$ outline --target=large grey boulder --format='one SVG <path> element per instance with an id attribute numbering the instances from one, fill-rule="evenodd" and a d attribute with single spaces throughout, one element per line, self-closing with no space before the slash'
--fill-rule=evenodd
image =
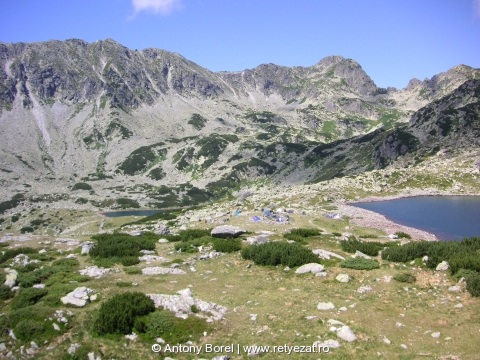
<path id="1" fill-rule="evenodd" d="M 327 250 L 321 249 L 316 249 L 311 251 L 318 256 L 319 256 L 319 258 L 326 260 L 330 260 L 332 257 L 337 258 L 341 260 L 345 260 L 346 259 L 342 256 Z"/>
<path id="2" fill-rule="evenodd" d="M 86 241 L 81 244 L 81 254 L 88 254 L 90 251 L 95 245 L 95 243 L 90 241 Z"/>
<path id="3" fill-rule="evenodd" d="M 357 338 L 355 334 L 353 332 L 348 326 L 344 325 L 345 326 L 340 327 L 337 332 L 337 336 L 343 340 L 347 341 L 348 342 L 352 342 L 356 340 Z"/>
<path id="4" fill-rule="evenodd" d="M 216 227 L 212 229 L 211 234 L 212 237 L 223 238 L 235 238 L 246 232 L 245 230 L 237 226 L 227 225 L 222 225 Z"/>
<path id="5" fill-rule="evenodd" d="M 337 274 L 336 280 L 339 282 L 344 283 L 348 283 L 351 279 L 349 275 L 347 274 L 339 274 L 338 276 Z"/>
<path id="6" fill-rule="evenodd" d="M 187 288 L 177 292 L 175 295 L 157 294 L 147 294 L 153 301 L 156 308 L 160 307 L 170 311 L 175 312 L 176 316 L 179 317 L 185 318 L 193 314 L 192 309 L 196 308 L 197 316 L 206 318 L 208 322 L 221 320 L 227 311 L 226 307 L 194 298 L 191 289 Z"/>
<path id="7" fill-rule="evenodd" d="M 154 231 L 156 234 L 161 235 L 168 235 L 170 233 L 169 228 L 165 225 L 158 225 L 158 226 Z"/>
<path id="8" fill-rule="evenodd" d="M 4 283 L 7 286 L 11 288 L 14 286 L 18 277 L 18 273 L 15 269 L 11 269 L 7 268 L 4 270 L 7 272 L 6 277 L 6 279 Z"/>
<path id="9" fill-rule="evenodd" d="M 354 255 L 351 256 L 354 258 L 360 258 L 371 259 L 371 257 L 357 250 Z"/>
<path id="10" fill-rule="evenodd" d="M 437 265 L 436 270 L 437 271 L 447 271 L 449 269 L 449 265 L 447 261 L 443 261 Z"/>
<path id="11" fill-rule="evenodd" d="M 96 299 L 96 296 L 93 296 L 94 290 L 84 287 L 79 287 L 60 299 L 63 304 L 70 304 L 78 307 L 82 307 L 92 300 Z"/>
<path id="12" fill-rule="evenodd" d="M 95 278 L 99 278 L 108 273 L 113 269 L 99 267 L 97 266 L 89 266 L 84 269 L 80 270 L 79 271 L 80 274 Z"/>
<path id="13" fill-rule="evenodd" d="M 332 302 L 328 302 L 324 303 L 325 302 L 319 302 L 317 306 L 317 309 L 320 310 L 329 311 L 327 310 L 332 310 L 336 307 L 335 306 Z"/>
<path id="14" fill-rule="evenodd" d="M 157 255 L 148 254 L 138 257 L 139 261 L 144 262 L 150 263 L 151 262 L 165 262 L 169 260 L 165 258 Z"/>
<path id="15" fill-rule="evenodd" d="M 315 274 L 326 271 L 323 265 L 315 263 L 309 263 L 299 267 L 295 272 L 297 274 L 301 274 L 310 273 Z"/>
<path id="16" fill-rule="evenodd" d="M 247 243 L 251 245 L 256 245 L 265 243 L 269 242 L 268 236 L 266 235 L 257 235 L 259 236 L 248 237 L 246 240 Z"/>
<path id="17" fill-rule="evenodd" d="M 31 263 L 37 263 L 40 261 L 38 260 L 31 260 L 27 255 L 23 254 L 18 254 L 18 255 L 14 257 L 13 261 L 11 264 L 11 266 L 20 266 L 22 267 L 27 265 Z"/>
<path id="18" fill-rule="evenodd" d="M 357 289 L 357 293 L 365 293 L 373 291 L 373 288 L 372 287 L 368 285 L 363 285 L 365 286 L 362 286 Z"/>

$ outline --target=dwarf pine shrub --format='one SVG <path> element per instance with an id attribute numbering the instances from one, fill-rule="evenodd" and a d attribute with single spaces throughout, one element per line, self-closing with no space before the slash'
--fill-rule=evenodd
<path id="1" fill-rule="evenodd" d="M 242 242 L 241 239 L 230 239 L 214 238 L 213 240 L 212 238 L 213 249 L 216 251 L 224 253 L 229 253 L 241 250 L 242 246 Z"/>
<path id="2" fill-rule="evenodd" d="M 93 331 L 99 335 L 112 334 L 129 334 L 132 330 L 137 317 L 143 316 L 155 311 L 155 307 L 153 301 L 143 293 L 139 292 L 126 292 L 126 293 L 115 295 L 104 303 L 102 305 L 93 324 Z"/>
<path id="3" fill-rule="evenodd" d="M 395 280 L 399 282 L 408 283 L 415 283 L 416 279 L 416 278 L 413 274 L 409 273 L 400 273 L 402 274 L 397 274 L 392 278 Z"/>
<path id="4" fill-rule="evenodd" d="M 320 261 L 319 257 L 310 250 L 301 245 L 296 243 L 278 242 L 272 242 L 256 245 L 251 245 L 242 249 L 241 254 L 244 259 L 254 261 L 255 264 L 260 265 L 268 265 L 273 266 L 280 265 L 292 267 L 300 266 L 309 263 L 319 263 Z"/>
<path id="5" fill-rule="evenodd" d="M 202 336 L 204 331 L 208 330 L 208 325 L 205 320 L 194 316 L 190 316 L 186 319 L 178 318 L 171 312 L 167 310 L 158 310 L 145 316 L 139 317 L 136 320 L 134 326 L 134 330 L 141 334 L 145 334 L 147 338 L 152 339 L 159 337 L 172 344 L 180 344 L 189 341 L 196 341 Z"/>
<path id="6" fill-rule="evenodd" d="M 43 297 L 48 293 L 47 289 L 27 288 L 21 289 L 13 300 L 12 299 L 11 306 L 12 309 L 18 309 L 33 305 L 39 301 Z"/>
<path id="7" fill-rule="evenodd" d="M 340 267 L 353 269 L 360 270 L 370 270 L 379 268 L 379 264 L 376 260 L 361 258 L 350 258 L 340 263 Z"/>
<path id="8" fill-rule="evenodd" d="M 354 253 L 358 251 L 370 256 L 377 256 L 380 250 L 384 248 L 383 244 L 379 242 L 365 242 L 354 239 L 350 240 L 342 240 L 340 243 L 342 250 L 349 253 Z"/>

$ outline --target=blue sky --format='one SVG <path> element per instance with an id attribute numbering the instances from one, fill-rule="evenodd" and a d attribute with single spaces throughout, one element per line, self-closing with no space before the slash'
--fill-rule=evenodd
<path id="1" fill-rule="evenodd" d="M 311 66 L 327 55 L 339 55 L 357 60 L 378 86 L 404 88 L 412 77 L 425 79 L 459 64 L 480 67 L 480 0 L 0 0 L 0 42 L 30 42 L 79 38 L 91 42 L 109 37 L 132 49 L 159 48 L 178 53 L 212 71 L 235 71 L 255 67 L 263 63 L 272 63 L 288 66 Z"/>

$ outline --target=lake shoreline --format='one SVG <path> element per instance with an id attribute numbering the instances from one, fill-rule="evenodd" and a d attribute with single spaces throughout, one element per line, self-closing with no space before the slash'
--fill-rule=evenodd
<path id="1" fill-rule="evenodd" d="M 410 234 L 414 240 L 442 241 L 434 234 L 421 229 L 400 224 L 377 212 L 365 209 L 355 206 L 355 204 L 359 203 L 376 202 L 426 196 L 463 196 L 467 197 L 472 196 L 480 196 L 477 194 L 453 193 L 447 193 L 436 190 L 414 190 L 407 193 L 401 193 L 393 195 L 383 196 L 370 196 L 343 204 L 336 205 L 348 216 L 351 216 L 353 222 L 360 226 L 372 227 L 380 229 L 390 234 L 400 231 Z"/>
<path id="2" fill-rule="evenodd" d="M 352 205 L 346 204 L 337 204 L 338 209 L 341 214 L 349 217 L 354 224 L 358 226 L 374 228 L 382 230 L 389 235 L 398 232 L 403 232 L 408 234 L 415 240 L 439 241 L 436 235 L 420 229 L 407 226 L 397 223 L 385 217 L 384 215 Z"/>

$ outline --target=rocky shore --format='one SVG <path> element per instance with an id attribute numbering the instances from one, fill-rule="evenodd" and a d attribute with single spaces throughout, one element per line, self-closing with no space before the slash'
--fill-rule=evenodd
<path id="1" fill-rule="evenodd" d="M 388 219 L 383 215 L 364 209 L 350 205 L 344 204 L 338 204 L 338 211 L 343 215 L 350 217 L 353 223 L 359 226 L 375 228 L 380 229 L 389 234 L 393 234 L 397 232 L 404 232 L 412 236 L 412 239 L 419 240 L 438 241 L 437 237 L 433 234 L 422 230 L 402 225 L 394 222 Z"/>

